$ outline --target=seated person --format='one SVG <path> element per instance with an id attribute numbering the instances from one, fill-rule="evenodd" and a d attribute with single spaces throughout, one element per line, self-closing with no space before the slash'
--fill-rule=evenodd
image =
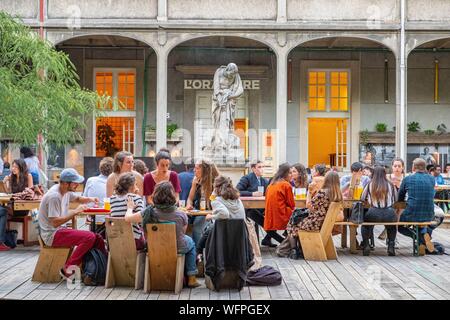
<path id="1" fill-rule="evenodd" d="M 263 163 L 259 160 L 251 164 L 251 173 L 242 177 L 236 187 L 240 191 L 240 196 L 244 196 L 259 197 L 264 196 L 267 188 L 268 184 L 267 180 L 262 176 L 263 172 Z M 254 221 L 258 225 L 262 227 L 264 226 L 264 209 L 245 209 L 246 217 Z M 268 234 L 262 239 L 261 244 L 267 246 L 273 247 L 277 246 L 271 242 L 271 236 Z M 258 187 L 263 187 L 264 191 L 262 193 L 258 191 Z M 255 226 L 256 232 L 259 233 L 258 230 L 260 228 Z"/>
<path id="2" fill-rule="evenodd" d="M 185 171 L 178 174 L 179 179 L 180 183 L 181 191 L 179 196 L 180 200 L 187 201 L 191 189 L 193 178 L 194 180 L 194 164 L 190 163 L 186 164 L 184 164 L 185 170 Z"/>
<path id="3" fill-rule="evenodd" d="M 310 198 L 314 196 L 316 192 L 320 190 L 322 188 L 327 170 L 326 166 L 323 164 L 316 164 L 311 172 L 311 181 L 308 186 L 308 195 Z"/>
<path id="4" fill-rule="evenodd" d="M 137 213 L 144 211 L 143 198 L 136 194 L 137 186 L 137 182 L 135 174 L 131 172 L 127 172 L 120 175 L 117 185 L 115 187 L 115 193 L 110 199 L 111 210 L 110 215 L 112 217 L 124 217 L 127 212 L 127 205 L 128 199 L 132 200 L 134 204 L 134 212 Z M 135 223 L 133 226 L 133 232 L 137 250 L 141 250 L 145 248 L 145 242 L 143 230 L 139 224 Z"/>
<path id="5" fill-rule="evenodd" d="M 320 231 L 320 230 L 325 219 L 331 202 L 339 202 L 343 200 L 340 188 L 339 176 L 336 172 L 330 171 L 325 176 L 323 187 L 312 197 L 310 202 L 307 205 L 308 211 L 308 215 L 304 218 L 296 225 L 288 225 L 287 229 L 291 244 L 291 250 L 295 248 L 297 252 L 292 252 L 290 257 L 296 259 L 302 256 L 301 246 L 298 242 L 298 233 L 300 230 L 305 231 Z M 337 221 L 342 220 L 343 217 L 338 217 Z"/>
<path id="6" fill-rule="evenodd" d="M 103 238 L 99 235 L 89 231 L 68 229 L 64 227 L 64 224 L 72 220 L 73 217 L 87 209 L 86 204 L 90 202 L 98 203 L 99 199 L 95 198 L 78 196 L 74 193 L 79 184 L 83 182 L 84 178 L 78 174 L 74 168 L 63 169 L 60 175 L 60 183 L 50 188 L 43 198 L 40 205 L 38 219 L 39 219 L 40 235 L 46 246 L 59 247 L 75 247 L 71 255 L 66 262 L 61 272 L 62 277 L 66 277 L 71 276 L 66 271 L 71 265 L 80 266 L 84 256 L 91 248 L 96 248 L 107 254 Z M 69 202 L 78 202 L 82 204 L 73 210 L 69 210 Z"/>
<path id="7" fill-rule="evenodd" d="M 363 166 L 360 162 L 356 162 L 351 165 L 351 174 L 342 177 L 340 181 L 340 185 L 341 191 L 345 199 L 353 199 L 353 194 L 349 194 L 352 188 L 359 184 L 364 189 L 371 179 L 367 176 L 363 175 Z M 353 181 L 356 185 L 351 185 Z"/>
<path id="8" fill-rule="evenodd" d="M 83 193 L 83 197 L 95 197 L 99 199 L 99 205 L 102 206 L 104 205 L 103 201 L 106 197 L 106 185 L 108 177 L 113 171 L 113 164 L 114 160 L 110 157 L 104 157 L 100 162 L 99 167 L 100 175 L 89 178 L 86 183 Z M 105 215 L 96 215 L 96 221 L 100 223 L 105 223 Z"/>
<path id="9" fill-rule="evenodd" d="M 152 198 L 154 207 L 149 206 L 143 211 L 136 210 L 136 205 L 130 196 L 128 202 L 127 211 L 125 217 L 125 221 L 133 223 L 140 223 L 144 222 L 144 231 L 146 222 L 156 218 L 159 222 L 172 222 L 176 224 L 177 249 L 179 254 L 185 254 L 185 273 L 188 278 L 188 287 L 193 288 L 200 286 L 196 278 L 197 273 L 195 245 L 191 237 L 185 234 L 187 227 L 188 219 L 185 213 L 177 210 L 176 204 L 177 202 L 175 190 L 170 181 L 164 181 L 156 184 Z"/>
<path id="10" fill-rule="evenodd" d="M 426 172 L 426 161 L 420 158 L 416 158 L 413 162 L 412 172 L 414 173 L 404 178 L 400 187 L 398 195 L 398 201 L 405 201 L 407 194 L 407 205 L 400 217 L 400 222 L 428 222 L 434 220 L 434 210 L 435 178 Z M 427 228 L 423 228 L 419 235 L 419 254 L 423 255 L 426 248 L 430 252 L 434 252 L 434 246 L 431 240 L 432 231 L 440 224 L 436 224 Z M 399 226 L 397 231 L 404 235 L 412 238 L 416 236 L 414 231 L 408 226 Z"/>
<path id="11" fill-rule="evenodd" d="M 217 196 L 211 203 L 213 213 L 206 215 L 205 219 L 207 223 L 204 228 L 201 238 L 197 246 L 197 254 L 202 254 L 204 248 L 209 234 L 213 226 L 213 221 L 220 219 L 245 219 L 245 210 L 242 202 L 239 198 L 239 191 L 233 187 L 231 179 L 223 176 L 218 176 L 214 182 L 214 189 L 213 193 Z"/>

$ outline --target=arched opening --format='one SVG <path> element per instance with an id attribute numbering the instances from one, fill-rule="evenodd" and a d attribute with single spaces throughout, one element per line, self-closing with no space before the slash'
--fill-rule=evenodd
<path id="1" fill-rule="evenodd" d="M 390 165 L 390 160 L 395 154 L 396 97 L 395 56 L 392 51 L 376 41 L 353 37 L 329 37 L 312 40 L 301 44 L 290 52 L 288 62 L 288 135 L 294 143 L 288 150 L 288 159 L 300 159 L 300 162 L 310 167 L 322 163 L 340 170 L 348 170 L 352 162 L 361 161 L 371 165 L 377 164 Z M 389 144 L 379 144 L 381 133 L 389 137 Z"/>
<path id="2" fill-rule="evenodd" d="M 407 97 L 408 107 L 407 121 L 408 125 L 407 156 L 409 164 L 414 159 L 419 157 L 425 159 L 428 164 L 438 164 L 442 166 L 442 173 L 450 160 L 450 136 L 449 132 L 450 115 L 448 111 L 450 106 L 450 93 L 448 89 L 448 84 L 450 80 L 450 38 L 442 38 L 427 42 L 415 48 L 410 52 L 407 62 Z"/>
<path id="3" fill-rule="evenodd" d="M 266 143 L 270 138 L 270 131 L 276 128 L 276 57 L 273 51 L 266 45 L 260 42 L 245 38 L 230 36 L 208 36 L 185 41 L 172 49 L 168 58 L 168 127 L 173 127 L 183 128 L 185 133 L 190 136 L 190 143 L 183 137 L 183 143 L 179 143 L 180 137 L 173 137 L 168 139 L 169 148 L 173 148 L 173 152 L 184 157 L 195 158 L 208 157 L 205 153 L 213 133 L 212 102 L 212 97 L 214 90 L 214 76 L 217 68 L 233 63 L 237 64 L 243 88 L 243 93 L 238 99 L 235 107 L 234 124 L 235 133 L 239 139 L 239 146 L 234 154 L 228 154 L 220 159 L 213 159 L 219 164 L 224 162 L 242 165 L 246 162 L 258 159 L 265 161 L 267 175 L 272 174 L 276 163 L 276 155 L 271 143 Z"/>
<path id="4" fill-rule="evenodd" d="M 151 109 L 155 109 L 156 73 L 156 56 L 153 49 L 141 41 L 128 37 L 115 35 L 101 34 L 75 37 L 56 44 L 56 49 L 66 52 L 75 66 L 79 77 L 79 82 L 82 87 L 92 90 L 109 97 L 105 101 L 108 109 L 99 117 L 86 119 L 87 129 L 84 133 L 85 143 L 74 147 L 56 148 L 50 146 L 49 166 L 60 167 L 73 166 L 83 173 L 83 156 L 92 156 L 97 157 L 112 156 L 118 151 L 127 150 L 140 157 L 144 139 L 144 129 Z M 93 170 L 97 170 L 95 164 Z"/>

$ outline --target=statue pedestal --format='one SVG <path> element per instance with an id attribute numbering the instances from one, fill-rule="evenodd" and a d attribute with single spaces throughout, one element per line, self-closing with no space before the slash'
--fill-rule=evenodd
<path id="1" fill-rule="evenodd" d="M 216 164 L 217 167 L 221 175 L 227 176 L 227 177 L 231 178 L 233 185 L 236 186 L 239 181 L 241 177 L 245 175 L 247 167 L 244 165 L 232 165 Z"/>

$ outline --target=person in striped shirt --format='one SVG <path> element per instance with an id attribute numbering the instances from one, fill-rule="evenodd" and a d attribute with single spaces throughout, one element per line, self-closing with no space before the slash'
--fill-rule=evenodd
<path id="1" fill-rule="evenodd" d="M 135 213 L 144 211 L 144 203 L 142 197 L 136 194 L 137 187 L 137 183 L 136 178 L 134 174 L 130 172 L 121 174 L 117 184 L 115 187 L 115 194 L 110 198 L 111 210 L 111 217 L 124 217 L 127 211 L 127 202 L 130 197 L 135 205 L 133 212 Z M 137 250 L 141 250 L 145 248 L 145 243 L 144 234 L 141 226 L 137 223 L 133 223 L 132 226 Z"/>

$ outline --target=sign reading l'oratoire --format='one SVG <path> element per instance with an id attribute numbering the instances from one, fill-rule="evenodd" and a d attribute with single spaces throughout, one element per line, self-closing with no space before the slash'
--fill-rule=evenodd
<path id="1" fill-rule="evenodd" d="M 187 90 L 210 90 L 214 89 L 212 80 L 208 80 L 194 79 L 188 80 L 190 79 L 185 79 L 184 82 L 184 89 Z M 242 80 L 242 85 L 244 90 L 260 90 L 260 80 Z"/>

